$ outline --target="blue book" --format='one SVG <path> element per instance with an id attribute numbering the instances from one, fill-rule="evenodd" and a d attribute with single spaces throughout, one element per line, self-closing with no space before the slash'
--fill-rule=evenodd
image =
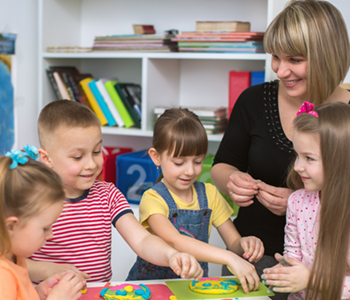
<path id="1" fill-rule="evenodd" d="M 96 100 L 106 118 L 109 126 L 114 126 L 117 124 L 115 119 L 114 118 L 107 105 L 98 89 L 97 85 L 96 87 L 96 81 L 98 80 L 93 80 L 89 82 L 88 85 Z"/>
<path id="2" fill-rule="evenodd" d="M 265 72 L 263 71 L 252 71 L 251 74 L 251 86 L 263 83 L 265 82 Z"/>

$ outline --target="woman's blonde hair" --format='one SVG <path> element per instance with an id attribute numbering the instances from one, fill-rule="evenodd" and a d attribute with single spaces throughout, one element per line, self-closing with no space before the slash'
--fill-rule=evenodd
<path id="1" fill-rule="evenodd" d="M 59 201 L 63 201 L 65 196 L 61 179 L 54 171 L 43 164 L 28 157 L 28 162 L 24 164 L 20 164 L 14 169 L 9 168 L 12 162 L 12 158 L 3 156 L 0 156 L 0 233 L 1 237 L 0 242 L 0 255 L 11 255 L 11 242 L 5 221 L 8 216 L 15 216 L 25 221 L 39 212 L 46 207 Z"/>
<path id="2" fill-rule="evenodd" d="M 264 48 L 267 53 L 275 54 L 282 53 L 293 56 L 302 56 L 306 58 L 308 63 L 308 97 L 307 101 L 320 105 L 331 95 L 339 84 L 344 80 L 350 65 L 350 50 L 349 39 L 346 25 L 342 16 L 338 9 L 330 3 L 326 1 L 316 1 L 312 0 L 298 1 L 294 0 L 289 2 L 283 11 L 271 22 L 266 31 L 264 38 Z"/>
<path id="3" fill-rule="evenodd" d="M 322 299 L 340 299 L 342 294 L 344 277 L 349 270 L 348 255 L 349 257 L 350 227 L 350 157 L 349 153 L 350 145 L 350 105 L 339 102 L 323 104 L 314 110 L 318 112 L 318 117 L 305 113 L 299 114 L 294 120 L 294 131 L 299 132 L 308 133 L 319 137 L 324 179 L 323 187 L 321 193 L 320 225 L 314 261 L 307 289 L 307 296 L 311 294 L 311 299 L 316 299 L 319 292 L 322 296 Z M 304 188 L 300 178 L 294 170 L 291 171 L 287 180 L 289 187 L 295 189 Z"/>

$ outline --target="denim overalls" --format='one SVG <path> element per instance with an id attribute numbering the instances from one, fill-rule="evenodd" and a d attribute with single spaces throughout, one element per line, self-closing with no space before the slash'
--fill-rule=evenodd
<path id="1" fill-rule="evenodd" d="M 194 182 L 194 186 L 197 194 L 200 209 L 198 210 L 178 209 L 174 200 L 164 183 L 160 182 L 152 188 L 165 200 L 169 208 L 169 220 L 180 233 L 181 234 L 197 239 L 206 243 L 208 243 L 208 238 L 209 222 L 212 210 L 208 208 L 208 203 L 204 183 L 200 182 Z M 162 279 L 179 278 L 179 276 L 174 273 L 170 267 L 163 267 L 152 264 L 144 260 L 138 256 L 136 261 L 130 271 L 126 280 L 141 280 Z M 208 276 L 208 262 L 199 262 L 204 272 L 204 277 Z"/>

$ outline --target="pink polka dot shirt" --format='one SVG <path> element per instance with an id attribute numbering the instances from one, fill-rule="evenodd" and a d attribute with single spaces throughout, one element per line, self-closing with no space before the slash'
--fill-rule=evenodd
<path id="1" fill-rule="evenodd" d="M 284 254 L 301 262 L 311 269 L 313 263 L 316 247 L 319 228 L 319 219 L 320 205 L 319 192 L 317 191 L 312 192 L 302 189 L 294 192 L 289 198 L 286 216 L 285 237 Z M 341 299 L 350 299 L 350 276 L 346 276 L 344 283 L 343 295 Z M 289 299 L 305 299 L 305 291 L 301 291 L 301 292 L 290 294 Z"/>

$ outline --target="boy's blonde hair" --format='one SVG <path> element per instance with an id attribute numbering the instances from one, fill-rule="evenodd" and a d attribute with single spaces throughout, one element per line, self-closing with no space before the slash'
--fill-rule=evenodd
<path id="1" fill-rule="evenodd" d="M 39 116 L 38 121 L 38 131 L 39 139 L 41 147 L 46 148 L 48 138 L 55 133 L 57 129 L 63 126 L 67 128 L 74 128 L 79 127 L 84 128 L 92 126 L 100 127 L 101 124 L 98 118 L 94 112 L 86 106 L 77 102 L 69 100 L 56 100 L 46 105 L 42 110 Z"/>
<path id="2" fill-rule="evenodd" d="M 64 200 L 65 196 L 61 179 L 54 171 L 43 164 L 28 157 L 28 162 L 24 164 L 20 164 L 14 169 L 9 168 L 12 162 L 12 158 L 3 156 L 0 156 L 0 244 L 0 255 L 11 255 L 11 242 L 5 221 L 6 217 L 15 216 L 25 221 L 29 218 L 40 212 L 43 208 Z"/>
<path id="3" fill-rule="evenodd" d="M 344 80 L 350 65 L 350 52 L 349 39 L 346 25 L 342 16 L 338 9 L 330 3 L 326 1 L 316 1 L 312 0 L 298 1 L 293 0 L 289 2 L 285 9 L 272 21 L 265 32 L 264 41 L 264 48 L 267 53 L 275 54 L 282 53 L 293 56 L 302 56 L 306 58 L 308 63 L 308 97 L 307 101 L 320 105 L 331 95 L 339 84 Z"/>
<path id="4" fill-rule="evenodd" d="M 324 179 L 321 195 L 320 225 L 314 261 L 308 286 L 306 299 L 309 299 L 308 295 L 312 293 L 312 299 L 317 299 L 318 293 L 322 293 L 322 299 L 340 299 L 342 294 L 344 277 L 349 270 L 349 264 L 348 260 L 350 236 L 350 157 L 349 153 L 350 145 L 350 105 L 342 102 L 324 104 L 314 109 L 318 112 L 318 117 L 305 113 L 299 114 L 294 120 L 294 130 L 297 132 L 307 133 L 319 137 Z M 297 189 L 304 188 L 299 176 L 293 169 L 288 178 L 288 186 L 293 189 Z"/>

